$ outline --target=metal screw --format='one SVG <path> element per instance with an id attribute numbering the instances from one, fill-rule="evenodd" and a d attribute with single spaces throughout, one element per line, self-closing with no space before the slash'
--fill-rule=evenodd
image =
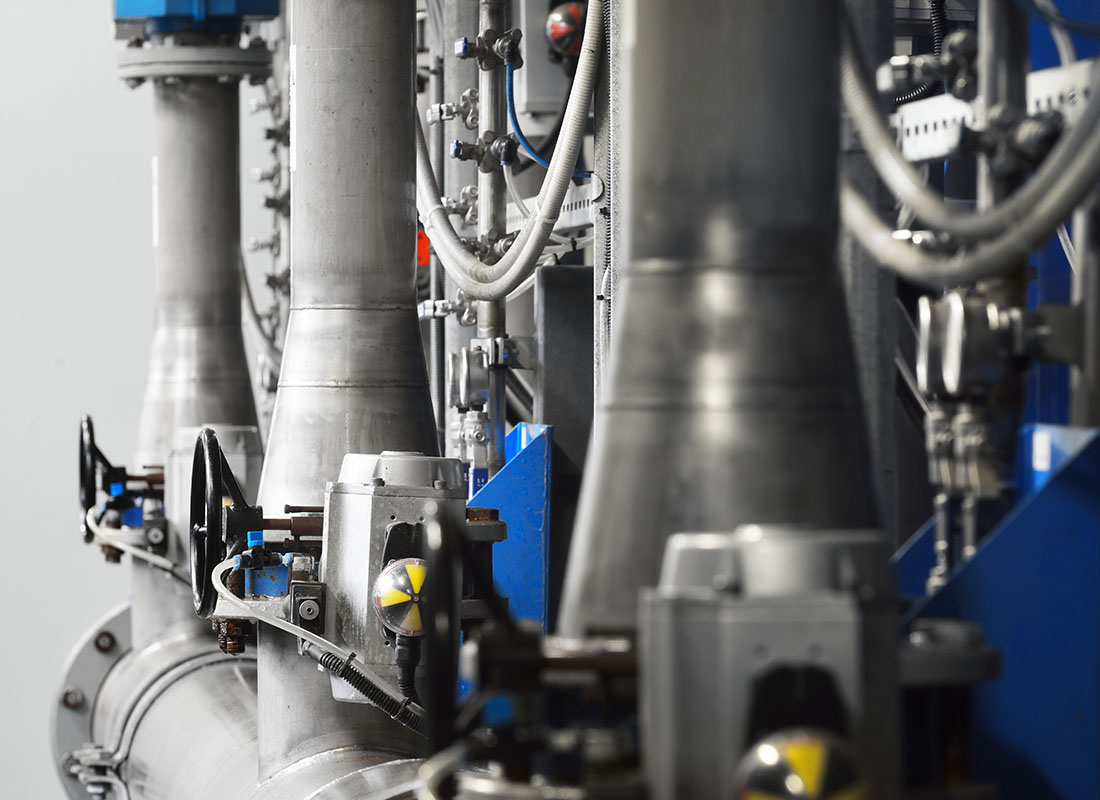
<path id="1" fill-rule="evenodd" d="M 316 600 L 310 599 L 306 599 L 300 603 L 298 609 L 300 617 L 304 620 L 308 621 L 312 621 L 317 619 L 320 613 L 320 607 Z"/>
<path id="2" fill-rule="evenodd" d="M 470 44 L 467 37 L 463 37 L 455 41 L 454 48 L 454 54 L 456 58 L 465 59 L 470 57 Z"/>
<path id="3" fill-rule="evenodd" d="M 69 687 L 64 690 L 62 697 L 62 704 L 67 708 L 73 710 L 77 710 L 83 707 L 85 703 L 85 698 L 83 693 L 79 688 Z"/>
<path id="4" fill-rule="evenodd" d="M 117 642 L 115 636 L 109 631 L 102 631 L 97 634 L 94 641 L 94 645 L 97 650 L 102 653 L 110 653 L 115 647 Z"/>
<path id="5" fill-rule="evenodd" d="M 152 527 L 147 530 L 146 537 L 148 542 L 153 545 L 159 545 L 164 543 L 166 536 L 164 530 L 158 527 Z"/>

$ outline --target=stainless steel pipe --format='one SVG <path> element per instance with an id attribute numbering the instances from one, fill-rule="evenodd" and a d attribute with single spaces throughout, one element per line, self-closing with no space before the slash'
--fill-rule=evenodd
<path id="1" fill-rule="evenodd" d="M 291 219 L 293 234 L 291 305 L 282 369 L 260 489 L 260 503 L 272 512 L 286 504 L 321 505 L 326 483 L 337 478 L 344 454 L 402 450 L 437 455 L 438 447 L 415 303 L 414 4 L 389 0 L 312 0 L 292 4 Z M 362 767 L 364 760 L 381 760 L 416 750 L 414 738 L 376 708 L 333 701 L 328 677 L 297 652 L 294 638 L 273 630 L 259 630 L 259 693 L 266 698 L 259 711 L 260 778 L 272 793 L 303 764 L 323 761 L 328 779 Z"/>
<path id="2" fill-rule="evenodd" d="M 212 424 L 255 426 L 257 419 L 241 329 L 240 252 L 239 90 L 237 82 L 185 78 L 154 83 L 153 228 L 154 258 L 154 331 L 133 467 L 166 464 L 177 429 Z M 183 630 L 210 632 L 194 613 L 189 588 L 143 563 L 133 562 L 133 631 L 136 650 L 158 638 Z M 169 555 L 179 563 L 187 563 L 187 519 L 170 519 Z"/>
<path id="3" fill-rule="evenodd" d="M 717 5 L 707 0 L 634 0 L 625 4 L 626 109 L 625 188 L 619 192 L 627 226 L 625 272 L 618 302 L 609 380 L 604 389 L 589 454 L 559 626 L 568 635 L 635 631 L 638 590 L 656 583 L 666 538 L 676 531 L 726 531 L 744 523 L 811 523 L 824 528 L 875 528 L 876 516 L 865 431 L 841 284 L 835 267 L 839 109 L 838 54 L 840 3 L 836 0 L 753 0 Z"/>
<path id="4" fill-rule="evenodd" d="M 240 324 L 239 96 L 237 83 L 202 76 L 154 80 L 153 232 L 154 254 L 154 332 L 133 468 L 168 466 L 178 430 L 208 424 L 229 426 L 258 447 L 256 416 Z M 256 783 L 254 735 L 256 707 L 254 659 L 235 660 L 221 653 L 208 624 L 195 617 L 189 585 L 136 559 L 132 567 L 132 646 L 96 688 L 89 735 L 96 745 L 120 759 L 117 771 L 132 798 L 196 799 L 213 795 L 238 796 Z M 181 565 L 188 561 L 186 491 L 180 492 L 180 475 L 175 470 L 165 486 L 170 558 Z M 87 796 L 72 778 L 65 785 L 71 796 Z"/>

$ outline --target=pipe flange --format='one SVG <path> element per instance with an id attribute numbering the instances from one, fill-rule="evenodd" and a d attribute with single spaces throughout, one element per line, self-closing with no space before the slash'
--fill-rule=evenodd
<path id="1" fill-rule="evenodd" d="M 126 603 L 105 615 L 83 636 L 71 653 L 64 670 L 64 678 L 57 691 L 51 722 L 51 736 L 55 766 L 60 773 L 65 791 L 72 800 L 87 800 L 88 794 L 71 768 L 71 754 L 92 740 L 92 712 L 100 689 L 108 673 L 131 649 L 130 603 Z"/>
<path id="2" fill-rule="evenodd" d="M 263 47 L 244 48 L 221 46 L 149 46 L 137 48 L 126 48 L 119 57 L 119 73 L 121 78 L 127 81 L 141 81 L 145 79 L 192 77 L 219 78 L 265 78 L 271 75 L 271 52 Z"/>

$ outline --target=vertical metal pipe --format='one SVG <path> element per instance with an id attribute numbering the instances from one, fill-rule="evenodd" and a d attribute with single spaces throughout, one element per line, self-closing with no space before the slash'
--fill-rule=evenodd
<path id="1" fill-rule="evenodd" d="M 166 464 L 177 429 L 207 424 L 256 425 L 257 420 L 241 330 L 240 253 L 239 92 L 237 81 L 222 82 L 204 78 L 182 78 L 154 82 L 153 231 L 154 255 L 154 327 L 147 382 L 139 424 L 134 466 Z M 135 560 L 132 570 L 133 632 L 135 649 L 180 630 L 209 631 L 195 616 L 188 587 L 166 578 L 160 571 Z M 187 520 L 171 519 L 169 555 L 179 563 L 187 563 Z"/>
<path id="2" fill-rule="evenodd" d="M 479 18 L 479 0 L 446 0 L 443 4 L 443 26 L 441 35 L 446 49 L 459 37 L 476 37 Z M 457 103 L 466 89 L 477 89 L 479 81 L 479 69 L 475 59 L 459 60 L 445 49 L 445 55 L 448 59 L 444 72 L 444 92 L 446 102 Z M 477 186 L 477 167 L 474 162 L 448 158 L 443 166 L 445 190 L 448 196 L 457 198 L 465 186 Z M 468 345 L 474 333 L 473 328 L 461 325 L 458 315 L 449 315 L 444 323 L 446 343 L 449 353 Z M 453 457 L 459 453 L 453 434 L 460 429 L 461 423 L 457 409 L 447 406 L 446 454 Z M 459 235 L 473 237 L 476 233 L 475 227 L 465 225 L 462 217 L 452 217 Z M 459 120 L 448 123 L 456 135 L 448 138 L 462 138 L 466 129 Z M 457 296 L 458 289 L 448 276 L 444 284 L 447 297 L 452 298 Z"/>
<path id="3" fill-rule="evenodd" d="M 1029 20 L 1027 11 L 1018 5 L 997 0 L 980 0 L 978 11 L 979 97 L 986 117 L 1000 109 L 1011 111 L 1026 111 L 1026 83 L 1028 68 L 1028 46 Z M 987 209 L 1001 200 L 1013 188 L 1006 180 L 994 174 L 991 158 L 983 155 L 978 162 L 977 202 L 979 209 Z"/>
<path id="4" fill-rule="evenodd" d="M 430 342 L 430 362 L 429 369 L 433 403 L 440 453 L 446 449 L 448 395 L 446 381 L 446 370 L 447 356 L 445 322 L 442 318 L 433 317 L 429 322 Z M 445 101 L 445 78 L 443 53 L 445 48 L 445 38 L 442 34 L 443 20 L 437 20 L 434 27 L 440 34 L 435 38 L 432 77 L 432 103 L 438 105 Z M 444 160 L 444 134 L 441 122 L 430 129 L 432 155 L 436 178 L 442 192 L 446 192 Z M 443 265 L 434 251 L 430 259 L 430 298 L 434 303 L 445 299 L 445 278 Z"/>
<path id="5" fill-rule="evenodd" d="M 490 243 L 507 233 L 507 196 L 502 170 L 478 172 L 478 234 L 481 241 Z M 504 67 L 481 71 L 479 75 L 479 137 L 483 142 L 504 135 L 507 129 L 507 107 L 504 82 Z M 492 367 L 489 372 L 489 401 L 486 409 L 489 418 L 488 445 L 488 468 L 490 477 L 504 465 L 505 413 L 505 367 Z M 479 301 L 477 305 L 477 333 L 479 338 L 494 338 L 506 336 L 506 313 L 504 298 L 493 301 Z M 479 30 L 502 32 L 509 27 L 509 4 L 503 0 L 479 0 Z"/>
<path id="6" fill-rule="evenodd" d="M 260 489 L 260 503 L 273 511 L 286 504 L 322 504 L 326 482 L 336 479 L 344 454 L 404 450 L 436 455 L 438 447 L 415 302 L 414 69 L 415 4 L 388 0 L 312 0 L 292 5 L 291 189 L 293 238 L 291 308 L 280 380 Z M 410 737 L 376 708 L 333 702 L 328 677 L 299 655 L 293 638 L 273 630 L 261 630 L 258 655 L 259 713 L 260 780 L 309 757 L 361 760 L 365 751 L 410 752 Z"/>
<path id="7" fill-rule="evenodd" d="M 978 10 L 979 106 L 988 121 L 993 114 L 1026 114 L 1026 88 L 1029 65 L 1029 15 L 1020 5 L 999 0 L 981 0 Z M 1017 434 L 1026 397 L 1026 373 L 1009 364 L 1003 377 L 991 394 L 985 409 L 991 454 L 1006 484 L 1010 481 L 1015 462 Z M 1026 308 L 1029 267 L 1024 259 L 1018 267 L 997 278 L 979 283 L 978 288 L 993 302 L 1003 308 Z M 1008 178 L 996 174 L 991 156 L 981 156 L 978 163 L 977 204 L 980 211 L 990 208 L 1008 195 L 1022 179 L 1018 175 Z"/>
<path id="8" fill-rule="evenodd" d="M 201 77 L 154 79 L 153 158 L 154 332 L 134 466 L 169 465 L 178 431 L 202 425 L 253 426 L 258 424 L 241 329 L 240 256 L 239 94 L 237 82 Z M 90 739 L 103 746 L 118 745 L 128 729 L 126 759 L 117 769 L 132 798 L 170 797 L 181 800 L 208 796 L 217 789 L 227 796 L 244 796 L 255 784 L 254 756 L 249 746 L 256 719 L 255 672 L 253 659 L 234 659 L 219 653 L 208 623 L 195 616 L 189 587 L 140 561 L 133 561 L 131 594 L 132 650 L 118 661 L 97 689 Z M 187 525 L 178 472 L 171 472 L 166 491 L 170 557 L 178 563 L 187 564 Z"/>
<path id="9" fill-rule="evenodd" d="M 1073 301 L 1080 306 L 1083 320 L 1083 347 L 1081 364 L 1072 370 L 1072 386 L 1071 421 L 1073 425 L 1094 427 L 1100 425 L 1100 193 L 1093 192 L 1080 207 L 1074 218 L 1074 235 L 1078 258 L 1078 266 L 1073 283 Z"/>
<path id="10" fill-rule="evenodd" d="M 636 0 L 625 7 L 626 89 L 623 206 L 627 250 L 609 380 L 603 391 L 566 579 L 560 627 L 566 635 L 635 630 L 638 589 L 656 584 L 666 537 L 677 531 L 728 531 L 743 523 L 811 523 L 821 527 L 873 527 L 877 524 L 863 418 L 842 289 L 835 265 L 837 218 L 839 0 L 752 0 L 716 5 L 708 0 Z M 668 120 L 689 121 L 689 132 Z"/>

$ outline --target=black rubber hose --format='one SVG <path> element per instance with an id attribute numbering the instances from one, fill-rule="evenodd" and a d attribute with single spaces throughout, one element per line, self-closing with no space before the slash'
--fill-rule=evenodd
<path id="1" fill-rule="evenodd" d="M 365 675 L 357 670 L 351 663 L 330 652 L 320 651 L 316 648 L 310 647 L 306 651 L 316 659 L 321 666 L 353 687 L 371 702 L 380 708 L 393 719 L 422 736 L 426 735 L 424 728 L 424 719 L 409 708 L 409 702 L 416 702 L 408 699 L 404 702 L 398 701 L 380 688 Z"/>
<path id="2" fill-rule="evenodd" d="M 408 698 L 411 702 L 418 703 L 420 702 L 415 683 L 415 667 L 408 667 L 404 666 L 399 668 L 399 672 L 397 681 L 397 685 L 402 694 Z"/>
<path id="3" fill-rule="evenodd" d="M 930 19 L 933 37 L 933 55 L 941 57 L 943 43 L 947 35 L 948 23 L 946 4 L 946 0 L 930 0 Z M 899 105 L 927 97 L 935 83 L 926 82 L 906 93 L 895 98 L 895 103 Z"/>
<path id="4" fill-rule="evenodd" d="M 421 704 L 415 684 L 416 669 L 420 661 L 420 638 L 397 634 L 395 648 L 396 662 L 398 666 L 398 673 L 397 686 L 400 692 L 413 703 Z"/>

